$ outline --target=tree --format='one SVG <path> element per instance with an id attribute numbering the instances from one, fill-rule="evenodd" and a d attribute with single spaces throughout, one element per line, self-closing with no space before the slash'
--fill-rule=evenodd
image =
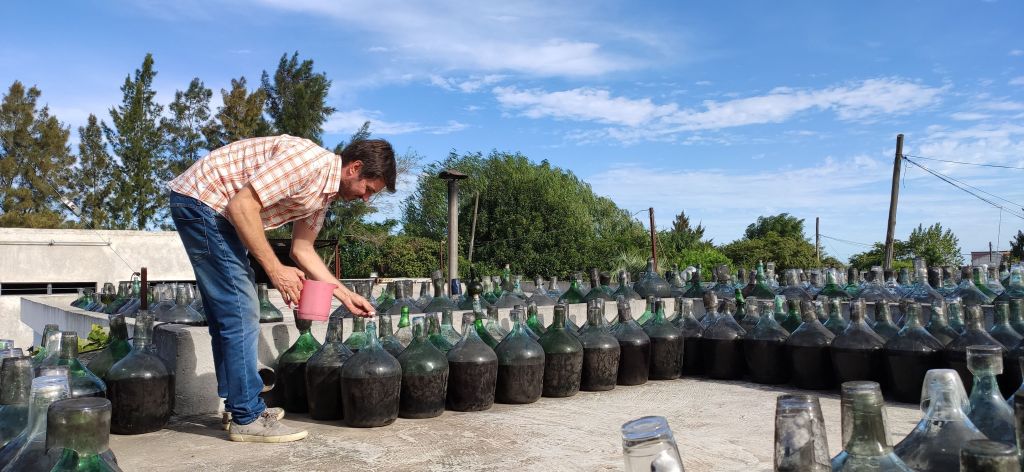
<path id="1" fill-rule="evenodd" d="M 174 101 L 169 105 L 170 117 L 166 117 L 161 120 L 161 126 L 166 136 L 168 157 L 168 178 L 172 178 L 183 172 L 199 159 L 200 152 L 209 146 L 205 135 L 212 126 L 210 107 L 209 103 L 213 92 L 198 78 L 193 78 L 186 91 L 176 91 Z"/>
<path id="2" fill-rule="evenodd" d="M 675 216 L 671 230 L 658 231 L 659 252 L 664 260 L 677 262 L 686 251 L 713 249 L 712 242 L 703 240 L 705 229 L 702 225 L 698 224 L 695 228 L 690 226 L 689 220 L 684 210 Z"/>
<path id="3" fill-rule="evenodd" d="M 251 93 L 247 90 L 245 76 L 238 79 L 231 79 L 231 90 L 221 89 L 222 100 L 223 104 L 218 110 L 215 116 L 215 122 L 204 132 L 207 143 L 208 149 L 212 150 L 242 139 L 267 136 L 272 132 L 270 125 L 263 116 L 263 110 L 267 101 L 266 92 L 262 89 L 256 89 Z"/>
<path id="4" fill-rule="evenodd" d="M 35 87 L 26 88 L 19 81 L 15 81 L 0 102 L 0 226 L 54 228 L 64 224 L 66 212 L 61 202 L 65 196 L 73 196 L 71 185 L 73 158 L 68 145 L 70 130 L 49 113 L 48 107 L 36 108 L 41 92 Z"/>
<path id="5" fill-rule="evenodd" d="M 912 231 L 907 241 L 908 248 L 912 258 L 922 258 L 930 266 L 960 265 L 964 262 L 958 240 L 949 228 L 944 231 L 940 223 L 936 223 L 926 228 L 920 225 Z"/>
<path id="6" fill-rule="evenodd" d="M 775 261 L 778 271 L 790 268 L 806 268 L 818 266 L 814 245 L 802 238 L 784 237 L 773 231 L 769 231 L 764 237 L 750 239 L 746 238 L 734 241 L 719 248 L 726 256 L 739 266 L 744 267 L 755 267 L 758 261 Z M 838 261 L 825 255 L 821 261 L 821 265 L 839 267 L 843 265 Z"/>
<path id="7" fill-rule="evenodd" d="M 761 216 L 757 218 L 756 222 L 751 224 L 746 228 L 744 236 L 747 239 L 756 239 L 764 237 L 773 232 L 784 238 L 795 238 L 804 239 L 804 220 L 797 218 L 786 213 L 768 216 Z"/>
<path id="8" fill-rule="evenodd" d="M 152 54 L 146 54 L 141 69 L 136 69 L 133 77 L 129 75 L 122 86 L 123 100 L 121 106 L 109 109 L 113 126 L 102 125 L 106 139 L 120 162 L 115 169 L 114 178 L 119 184 L 114 188 L 112 217 L 116 228 L 146 230 L 157 217 L 158 212 L 166 207 L 166 197 L 163 187 L 166 163 L 163 157 L 166 144 L 160 125 L 160 117 L 163 107 L 156 102 L 153 82 L 156 72 L 153 68 Z"/>
<path id="9" fill-rule="evenodd" d="M 80 142 L 78 148 L 78 177 L 75 183 L 77 198 L 76 203 L 80 209 L 79 222 L 83 226 L 96 229 L 105 229 L 111 226 L 110 204 L 109 197 L 112 191 L 113 174 L 112 159 L 107 151 L 103 136 L 102 128 L 96 116 L 90 113 L 86 126 L 78 128 Z"/>
<path id="10" fill-rule="evenodd" d="M 1014 237 L 1010 242 L 1010 255 L 1011 259 L 1016 261 L 1020 261 L 1024 260 L 1024 231 L 1018 230 L 1017 234 Z"/>
<path id="11" fill-rule="evenodd" d="M 299 63 L 297 50 L 289 59 L 287 54 L 282 55 L 272 83 L 266 70 L 262 75 L 262 89 L 266 92 L 267 100 L 266 105 L 267 113 L 272 119 L 277 132 L 310 139 L 320 145 L 323 131 L 323 125 L 329 115 L 335 112 L 335 108 L 326 105 L 326 99 L 331 83 L 324 73 L 313 73 L 313 61 L 308 59 Z"/>

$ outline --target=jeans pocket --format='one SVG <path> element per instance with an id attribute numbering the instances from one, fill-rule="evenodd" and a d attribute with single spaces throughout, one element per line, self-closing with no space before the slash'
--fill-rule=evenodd
<path id="1" fill-rule="evenodd" d="M 203 261 L 210 253 L 210 247 L 207 235 L 206 222 L 204 218 L 190 218 L 176 217 L 174 222 L 179 235 L 182 240 L 188 255 L 193 264 L 197 264 Z"/>

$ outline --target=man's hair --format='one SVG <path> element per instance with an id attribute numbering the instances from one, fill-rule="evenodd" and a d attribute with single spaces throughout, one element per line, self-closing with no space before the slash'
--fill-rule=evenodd
<path id="1" fill-rule="evenodd" d="M 360 178 L 367 179 L 383 179 L 387 190 L 393 193 L 396 189 L 396 162 L 393 148 L 388 141 L 381 139 L 361 139 L 351 143 L 344 148 L 340 154 L 343 166 L 356 161 L 361 161 Z"/>

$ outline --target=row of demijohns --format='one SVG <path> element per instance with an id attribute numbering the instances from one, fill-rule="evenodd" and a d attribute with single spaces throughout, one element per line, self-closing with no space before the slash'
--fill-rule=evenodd
<path id="1" fill-rule="evenodd" d="M 201 326 L 207 325 L 201 296 L 195 285 L 187 283 L 161 283 L 147 288 L 148 294 L 146 295 L 149 312 L 154 315 L 157 322 Z M 80 295 L 70 304 L 74 307 L 89 311 L 104 313 L 108 315 L 121 315 L 134 318 L 142 306 L 141 293 L 143 292 L 141 280 L 134 277 L 129 281 L 120 281 L 116 290 L 111 282 L 106 283 L 98 293 L 93 290 L 80 290 Z M 278 318 L 271 321 L 279 321 L 283 319 L 278 311 Z"/>
<path id="2" fill-rule="evenodd" d="M 73 331 L 61 331 L 57 325 L 47 325 L 43 331 L 41 347 L 31 356 L 24 355 L 21 349 L 0 349 L 0 472 L 48 470 L 120 470 L 108 445 L 108 434 L 140 434 L 161 430 L 170 419 L 173 407 L 174 379 L 171 372 L 157 355 L 152 340 L 155 316 L 148 308 L 147 290 L 141 289 L 141 304 L 135 314 L 133 337 L 130 344 L 124 314 L 110 314 L 110 343 L 84 366 L 78 357 L 78 334 Z M 146 272 L 143 268 L 140 286 L 145 287 Z"/>

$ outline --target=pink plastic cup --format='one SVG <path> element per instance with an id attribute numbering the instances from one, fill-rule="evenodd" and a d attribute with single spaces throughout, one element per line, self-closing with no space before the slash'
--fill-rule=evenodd
<path id="1" fill-rule="evenodd" d="M 338 287 L 333 284 L 307 279 L 303 281 L 303 287 L 300 294 L 300 299 L 298 304 L 297 315 L 299 319 L 314 321 L 326 321 L 329 317 L 333 294 L 333 290 Z"/>

